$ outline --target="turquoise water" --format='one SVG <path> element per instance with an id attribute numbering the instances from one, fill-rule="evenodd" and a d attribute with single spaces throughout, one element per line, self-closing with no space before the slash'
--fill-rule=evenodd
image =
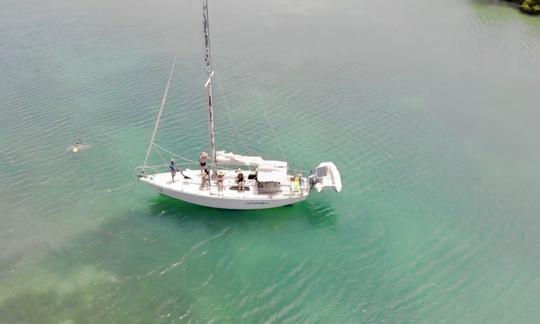
<path id="1" fill-rule="evenodd" d="M 193 158 L 207 146 L 207 135 L 199 1 L 23 1 L 5 0 L 0 13 L 0 246 L 0 323 L 214 322 L 218 323 L 299 322 L 355 323 L 361 322 L 458 323 L 496 322 L 533 323 L 540 317 L 540 222 L 538 218 L 540 187 L 540 127 L 540 19 L 526 16 L 507 6 L 474 1 L 330 1 L 211 1 L 214 55 L 219 82 L 216 101 L 218 147 L 245 154 L 261 154 L 279 160 L 281 148 L 293 166 L 309 170 L 323 160 L 333 160 L 343 173 L 343 193 L 313 193 L 308 201 L 289 207 L 266 211 L 241 212 L 206 209 L 165 198 L 136 183 L 133 169 L 142 163 L 173 57 L 178 54 L 178 64 L 157 142 Z M 78 155 L 66 150 L 80 137 L 86 148 Z M 276 130 L 278 146 L 264 115 Z"/>

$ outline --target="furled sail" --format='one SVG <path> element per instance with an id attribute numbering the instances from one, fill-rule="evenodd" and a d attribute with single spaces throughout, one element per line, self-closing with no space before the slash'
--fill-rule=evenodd
<path id="1" fill-rule="evenodd" d="M 257 167 L 278 168 L 287 169 L 287 161 L 268 160 L 264 160 L 261 156 L 245 156 L 232 153 L 233 152 L 217 151 L 216 154 L 217 161 L 219 164 L 240 165 L 244 165 L 252 167 Z"/>

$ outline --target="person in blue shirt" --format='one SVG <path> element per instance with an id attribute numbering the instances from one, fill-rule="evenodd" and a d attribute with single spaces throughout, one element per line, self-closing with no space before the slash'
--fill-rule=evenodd
<path id="1" fill-rule="evenodd" d="M 191 179 L 191 178 L 187 176 L 176 166 L 175 161 L 176 160 L 172 159 L 171 158 L 169 166 L 169 170 L 171 174 L 172 181 L 174 184 L 175 180 L 174 179 L 177 172 L 179 172 L 184 178 L 185 179 Z"/>
<path id="2" fill-rule="evenodd" d="M 178 168 L 176 166 L 176 162 L 175 164 L 174 159 L 171 159 L 171 163 L 169 165 L 169 170 L 171 173 L 171 177 L 174 183 L 174 176 L 176 176 L 176 172 L 178 172 Z"/>
<path id="3" fill-rule="evenodd" d="M 175 178 L 176 173 L 178 170 L 176 166 L 175 161 L 176 160 L 172 159 L 171 158 L 169 166 L 169 170 L 171 174 L 172 181 L 173 183 L 175 182 L 174 178 Z"/>

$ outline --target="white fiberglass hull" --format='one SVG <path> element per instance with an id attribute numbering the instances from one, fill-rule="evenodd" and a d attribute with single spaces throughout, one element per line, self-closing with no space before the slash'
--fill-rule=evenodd
<path id="1" fill-rule="evenodd" d="M 190 203 L 202 206 L 214 208 L 242 210 L 267 209 L 289 205 L 305 200 L 310 192 L 305 188 L 293 188 L 293 186 L 283 186 L 281 192 L 272 195 L 264 194 L 258 194 L 254 179 L 246 181 L 246 191 L 239 191 L 235 188 L 235 176 L 234 172 L 229 172 L 225 177 L 223 189 L 220 191 L 215 181 L 211 181 L 210 188 L 201 188 L 200 171 L 196 170 L 187 170 L 183 173 L 192 179 L 183 179 L 182 175 L 178 173 L 173 183 L 170 173 L 162 173 L 141 177 L 140 180 L 152 187 L 161 194 Z"/>

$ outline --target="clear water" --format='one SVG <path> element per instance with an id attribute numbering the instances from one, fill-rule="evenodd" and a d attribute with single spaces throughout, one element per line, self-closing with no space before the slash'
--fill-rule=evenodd
<path id="1" fill-rule="evenodd" d="M 240 212 L 207 209 L 164 198 L 135 182 L 133 170 L 143 159 L 173 56 L 178 54 L 178 66 L 157 142 L 193 158 L 208 147 L 199 1 L 3 0 L 0 19 L 0 322 L 57 323 L 213 322 L 217 323 L 296 322 L 354 323 L 359 322 L 536 322 L 540 315 L 540 172 L 540 109 L 540 19 L 522 15 L 510 7 L 478 1 L 400 1 L 303 0 L 263 2 L 240 0 L 211 2 L 213 44 L 219 84 L 216 101 L 219 147 L 245 154 L 263 154 L 269 158 L 281 158 L 280 147 L 294 166 L 309 170 L 321 161 L 332 160 L 342 169 L 343 193 L 325 192 L 295 206 L 266 211 Z M 78 155 L 66 151 L 79 137 L 87 147 Z M 267 118 L 276 131 L 280 146 L 275 143 Z"/>

